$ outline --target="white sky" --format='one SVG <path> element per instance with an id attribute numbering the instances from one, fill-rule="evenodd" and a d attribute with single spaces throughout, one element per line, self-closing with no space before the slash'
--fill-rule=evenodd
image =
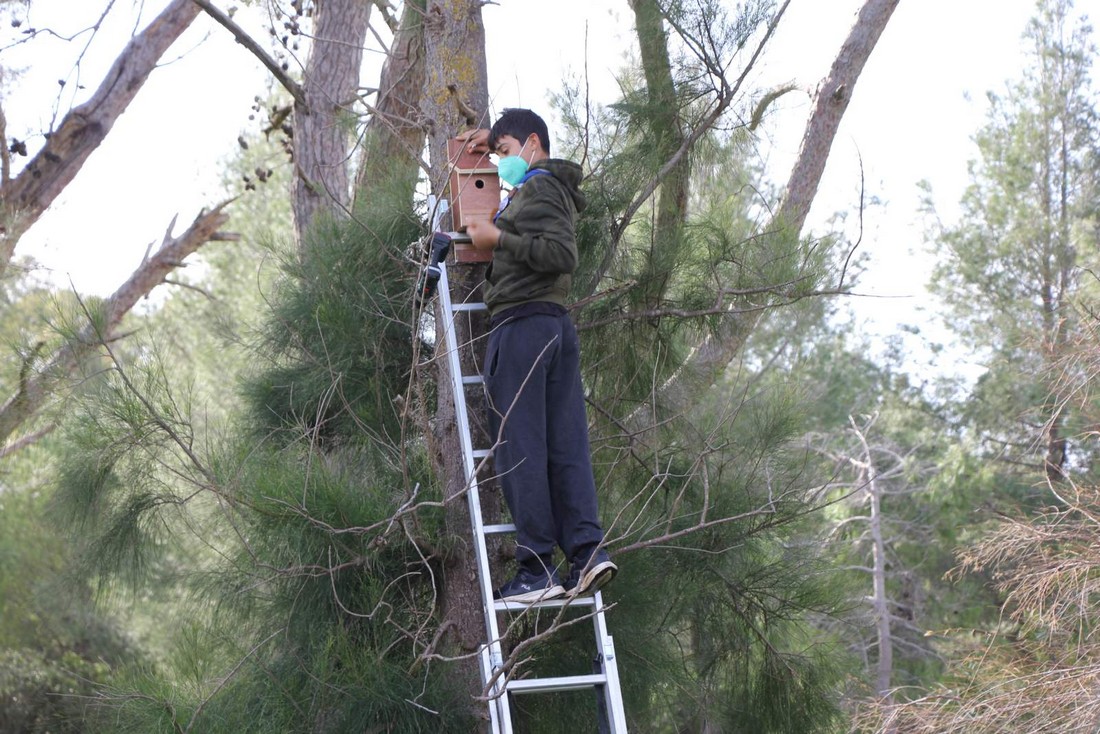
<path id="1" fill-rule="evenodd" d="M 921 303 L 928 258 L 920 256 L 922 228 L 916 218 L 917 180 L 931 180 L 942 210 L 950 213 L 966 182 L 966 163 L 977 153 L 969 139 L 984 121 L 985 93 L 1019 76 L 1022 59 L 1021 34 L 1035 7 L 1034 0 L 902 0 L 858 83 L 834 148 L 812 219 L 819 227 L 828 213 L 857 205 L 861 158 L 869 196 L 885 200 L 885 206 L 869 213 L 861 250 L 871 255 L 872 268 L 860 291 L 892 297 L 861 308 L 875 314 L 874 330 L 890 333 L 898 321 L 912 320 Z M 66 192 L 23 239 L 16 253 L 35 256 L 53 279 L 87 292 L 108 294 L 134 269 L 151 241 L 158 241 L 177 212 L 181 228 L 202 208 L 221 200 L 217 159 L 232 154 L 239 133 L 256 127 L 247 121 L 254 94 L 263 94 L 265 74 L 222 29 L 203 17 L 178 48 L 182 58 L 158 70 Z M 594 99 L 608 103 L 615 97 L 614 75 L 632 38 L 632 14 L 626 0 L 499 0 L 483 9 L 489 41 L 490 92 L 495 110 L 522 105 L 548 111 L 547 90 L 557 87 L 565 72 L 582 73 L 587 63 Z M 862 0 L 794 0 L 760 72 L 762 84 L 792 81 L 809 91 L 822 78 L 851 25 Z M 71 90 L 72 45 L 50 42 L 3 50 L 0 63 L 30 67 L 4 95 L 9 135 L 18 135 L 49 120 L 49 112 L 28 116 L 57 90 L 57 79 L 68 76 Z M 800 140 L 810 95 L 794 91 L 780 99 L 762 144 L 776 179 L 783 180 Z M 33 0 L 33 25 L 71 32 L 88 25 L 100 3 L 68 0 Z M 94 89 L 131 28 L 111 28 L 91 47 L 82 81 Z M 152 18 L 166 0 L 146 0 L 146 18 Z M 545 42 L 516 42 L 534 27 Z"/>

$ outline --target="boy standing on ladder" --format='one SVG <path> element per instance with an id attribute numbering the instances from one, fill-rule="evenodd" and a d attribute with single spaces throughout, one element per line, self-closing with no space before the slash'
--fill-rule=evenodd
<path id="1" fill-rule="evenodd" d="M 561 596 L 590 594 L 612 578 L 618 569 L 602 546 L 604 534 L 599 521 L 579 363 L 579 337 L 564 305 L 578 261 L 575 231 L 575 215 L 586 206 L 578 187 L 583 173 L 578 163 L 551 158 L 547 125 L 536 113 L 525 109 L 506 109 L 490 130 L 474 130 L 465 135 L 469 151 L 499 155 L 498 176 L 512 187 L 492 221 L 471 221 L 466 228 L 475 248 L 494 250 L 485 288 L 485 301 L 492 316 L 483 372 L 490 403 L 490 430 L 501 439 L 494 452 L 495 465 L 516 529 L 518 573 L 495 592 L 498 599 L 529 604 Z M 570 566 L 564 584 L 551 559 L 556 545 L 561 547 Z"/>

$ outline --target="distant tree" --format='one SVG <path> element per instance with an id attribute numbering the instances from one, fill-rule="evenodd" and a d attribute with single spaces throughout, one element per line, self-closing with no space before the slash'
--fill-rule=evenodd
<path id="1" fill-rule="evenodd" d="M 952 323 L 971 345 L 984 351 L 990 364 L 961 413 L 963 433 L 979 437 L 982 445 L 949 469 L 955 476 L 949 487 L 967 507 L 993 508 L 981 525 L 970 524 L 953 578 L 958 584 L 981 578 L 997 593 L 1001 616 L 941 631 L 937 645 L 948 659 L 944 678 L 909 701 L 868 710 L 859 723 L 865 730 L 919 732 L 1076 732 L 1092 730 L 1100 720 L 1091 691 L 1098 671 L 1092 631 L 1096 623 L 1093 577 L 1096 491 L 1096 321 L 1094 276 L 1100 131 L 1089 72 L 1096 50 L 1084 19 L 1076 20 L 1069 0 L 1042 0 L 1025 33 L 1034 62 L 1004 97 L 991 96 L 990 120 L 977 137 L 982 158 L 973 165 L 973 183 L 964 196 L 962 223 L 940 232 L 951 259 L 939 268 L 940 288 L 952 306 Z"/>
<path id="2" fill-rule="evenodd" d="M 830 559 L 828 579 L 845 601 L 838 612 L 814 620 L 850 654 L 863 675 L 852 676 L 845 691 L 845 704 L 855 707 L 861 700 L 904 696 L 913 687 L 934 683 L 942 669 L 940 642 L 927 631 L 958 625 L 960 606 L 970 613 L 989 600 L 975 590 L 976 582 L 957 585 L 945 582 L 942 575 L 954 565 L 952 550 L 969 517 L 968 505 L 958 506 L 952 493 L 943 491 L 944 480 L 959 470 L 953 457 L 961 441 L 932 398 L 911 385 L 896 365 L 875 363 L 870 345 L 853 340 L 854 326 L 836 318 L 798 318 L 799 312 L 818 310 L 809 302 L 788 313 L 776 335 L 754 334 L 752 363 L 770 365 L 768 370 L 746 372 L 730 389 L 760 392 L 786 384 L 804 413 L 805 475 L 818 481 L 826 505 L 806 526 L 799 539 Z M 855 412 L 861 409 L 874 411 L 869 415 Z"/>
<path id="3" fill-rule="evenodd" d="M 1037 469 L 1054 481 L 1082 471 L 1092 463 L 1091 450 L 1075 451 L 1070 439 L 1079 427 L 1051 378 L 1050 366 L 1060 361 L 1079 326 L 1072 304 L 1083 288 L 1082 275 L 1096 267 L 1095 237 L 1100 185 L 1100 130 L 1089 73 L 1095 50 L 1086 24 L 1073 22 L 1070 0 L 1043 0 L 1025 34 L 1032 61 L 1022 79 L 1011 84 L 1004 94 L 990 94 L 989 122 L 975 135 L 980 157 L 971 166 L 971 183 L 963 196 L 959 224 L 938 226 L 930 235 L 944 257 L 935 270 L 931 286 L 950 306 L 949 324 L 988 365 L 968 405 L 966 419 L 980 434 L 985 454 L 1002 462 L 1005 470 L 1030 480 Z M 1042 427 L 1044 439 L 1036 442 L 1037 427 Z"/>
<path id="4" fill-rule="evenodd" d="M 979 734 L 1010 731 L 1025 734 L 1072 734 L 1094 730 L 1100 723 L 1100 704 L 1093 692 L 1100 681 L 1100 649 L 1096 642 L 1098 592 L 1095 579 L 1100 560 L 1095 528 L 1100 511 L 1100 493 L 1093 478 L 1077 481 L 1048 478 L 1046 506 L 1028 513 L 1017 512 L 1000 516 L 989 532 L 960 552 L 955 578 L 977 573 L 991 578 L 1003 602 L 1000 618 L 992 619 L 984 629 L 950 631 L 953 653 L 943 680 L 907 702 L 865 710 L 857 722 L 861 731 L 893 731 L 920 734 Z M 1094 423 L 1097 417 L 1096 380 L 1100 342 L 1094 309 L 1080 314 L 1082 328 L 1067 346 L 1062 361 L 1052 366 L 1063 389 L 1073 394 L 1073 406 Z M 1095 430 L 1075 437 L 1088 448 L 1097 449 Z"/>

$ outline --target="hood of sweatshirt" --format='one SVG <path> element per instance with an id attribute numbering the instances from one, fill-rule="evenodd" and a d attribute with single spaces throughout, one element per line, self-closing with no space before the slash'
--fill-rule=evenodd
<path id="1" fill-rule="evenodd" d="M 580 165 L 572 161 L 561 159 L 547 158 L 532 164 L 531 169 L 543 169 L 548 171 L 557 179 L 566 186 L 574 202 L 577 212 L 583 211 L 586 206 L 586 200 L 579 188 L 582 177 L 582 169 Z"/>

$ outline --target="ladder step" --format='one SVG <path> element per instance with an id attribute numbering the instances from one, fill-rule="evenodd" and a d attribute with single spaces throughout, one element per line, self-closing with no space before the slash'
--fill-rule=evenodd
<path id="1" fill-rule="evenodd" d="M 491 450 L 487 449 L 473 449 L 472 454 L 473 458 L 477 459 L 481 459 L 486 457 L 490 455 Z"/>
<path id="2" fill-rule="evenodd" d="M 483 525 L 483 531 L 486 535 L 495 534 L 501 534 L 512 533 L 516 531 L 516 525 L 510 523 L 506 524 L 501 524 Z"/>
<path id="3" fill-rule="evenodd" d="M 488 307 L 483 303 L 459 303 L 457 304 L 452 304 L 451 309 L 454 313 L 463 312 L 474 312 L 487 311 Z"/>
<path id="4" fill-rule="evenodd" d="M 484 384 L 484 379 L 482 375 L 478 374 L 476 375 L 462 376 L 462 383 L 465 385 L 477 385 Z"/>
<path id="5" fill-rule="evenodd" d="M 496 600 L 492 603 L 496 612 L 521 612 L 531 609 L 561 608 L 566 606 L 573 607 L 596 607 L 597 598 L 590 596 L 570 598 L 558 598 L 532 603 L 525 603 L 509 602 L 505 600 Z"/>
<path id="6" fill-rule="evenodd" d="M 524 693 L 547 692 L 575 690 L 590 688 L 606 684 L 608 678 L 603 674 L 592 674 L 588 675 L 510 680 L 505 685 L 506 691 L 512 693 Z"/>

